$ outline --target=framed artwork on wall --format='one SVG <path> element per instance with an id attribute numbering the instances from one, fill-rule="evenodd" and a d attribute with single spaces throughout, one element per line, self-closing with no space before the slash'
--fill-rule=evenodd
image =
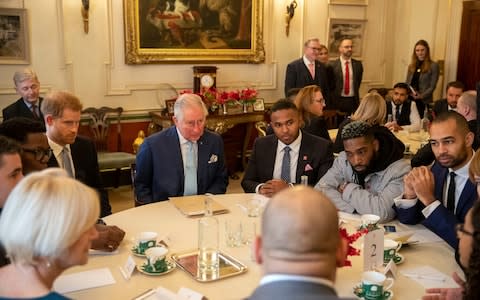
<path id="1" fill-rule="evenodd" d="M 174 99 L 165 100 L 166 112 L 168 116 L 173 116 L 174 114 L 174 105 L 176 101 L 176 98 Z"/>
<path id="2" fill-rule="evenodd" d="M 262 63 L 265 59 L 265 55 L 263 43 L 263 0 L 211 1 L 193 1 L 187 2 L 179 0 L 124 0 L 125 62 L 131 64 L 163 63 L 230 62 Z"/>
<path id="3" fill-rule="evenodd" d="M 0 8 L 0 64 L 29 64 L 30 62 L 29 42 L 28 37 L 27 14 L 26 9 Z"/>
<path id="4" fill-rule="evenodd" d="M 348 19 L 341 19 L 329 18 L 328 43 L 328 48 L 330 57 L 334 58 L 339 56 L 338 48 L 341 40 L 347 38 L 352 40 L 353 44 L 353 57 L 359 58 L 362 56 L 363 44 L 365 32 L 366 20 Z"/>
<path id="5" fill-rule="evenodd" d="M 368 0 L 329 0 L 329 4 L 347 5 L 361 5 L 363 6 L 368 5 Z"/>

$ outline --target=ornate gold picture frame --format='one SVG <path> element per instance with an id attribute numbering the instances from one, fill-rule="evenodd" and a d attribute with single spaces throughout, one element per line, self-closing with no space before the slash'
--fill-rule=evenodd
<path id="1" fill-rule="evenodd" d="M 169 63 L 226 62 L 262 63 L 265 59 L 265 53 L 263 43 L 263 0 L 240 0 L 230 1 L 196 0 L 192 1 L 182 0 L 124 0 L 125 52 L 125 60 L 127 64 Z"/>
<path id="2" fill-rule="evenodd" d="M 27 13 L 26 9 L 0 8 L 0 64 L 30 64 L 30 57 L 28 33 L 27 18 Z"/>

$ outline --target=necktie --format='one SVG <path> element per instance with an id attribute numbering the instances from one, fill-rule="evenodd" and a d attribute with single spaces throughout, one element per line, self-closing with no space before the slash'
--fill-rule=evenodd
<path id="1" fill-rule="evenodd" d="M 291 181 L 290 170 L 290 153 L 291 149 L 289 146 L 285 146 L 287 147 L 284 147 L 284 153 L 282 162 L 281 173 L 281 179 L 288 183 L 292 182 Z"/>
<path id="2" fill-rule="evenodd" d="M 447 209 L 452 212 L 454 213 L 455 209 L 455 178 L 456 174 L 454 172 L 450 172 L 450 182 L 448 187 L 447 198 Z"/>
<path id="3" fill-rule="evenodd" d="M 344 92 L 347 97 L 350 93 L 350 76 L 349 65 L 349 61 L 346 61 L 345 64 L 345 74 L 344 91 Z"/>
<path id="4" fill-rule="evenodd" d="M 67 172 L 70 177 L 74 178 L 72 165 L 71 162 L 69 153 L 69 149 L 66 147 L 64 147 L 61 153 L 62 154 L 63 166 L 63 167 Z"/>
<path id="5" fill-rule="evenodd" d="M 184 195 L 197 195 L 197 170 L 195 160 L 194 146 L 193 142 L 188 141 L 187 146 L 186 160 L 184 164 L 185 181 L 184 182 Z"/>
<path id="6" fill-rule="evenodd" d="M 399 105 L 396 105 L 395 108 L 395 120 L 398 124 L 400 118 L 401 108 Z"/>
<path id="7" fill-rule="evenodd" d="M 37 118 L 38 120 L 39 116 L 37 112 L 37 106 L 36 104 L 32 104 L 31 109 L 33 115 L 36 120 Z"/>
<path id="8" fill-rule="evenodd" d="M 308 68 L 309 66 L 310 75 L 311 73 L 312 78 L 315 78 L 315 72 L 314 65 L 313 63 L 309 63 Z"/>

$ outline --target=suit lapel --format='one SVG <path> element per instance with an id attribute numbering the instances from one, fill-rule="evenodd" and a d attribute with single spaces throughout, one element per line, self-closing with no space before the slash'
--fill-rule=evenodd
<path id="1" fill-rule="evenodd" d="M 456 208 L 455 212 L 457 216 L 460 216 L 462 211 L 464 211 L 464 206 L 469 202 L 468 199 L 470 199 L 475 196 L 472 194 L 476 193 L 476 186 L 473 184 L 468 179 L 461 194 Z"/>
<path id="2" fill-rule="evenodd" d="M 311 156 L 307 146 L 306 147 L 307 142 L 305 140 L 305 134 L 302 133 L 302 138 L 298 157 L 296 175 L 295 181 L 296 183 L 300 183 L 300 179 L 304 172 L 307 164 L 308 163 Z"/>
<path id="3" fill-rule="evenodd" d="M 183 165 L 184 167 L 183 161 L 180 142 L 176 127 L 174 125 L 168 129 L 167 137 L 167 147 L 173 150 L 171 154 L 173 156 L 171 157 L 172 161 L 167 163 L 168 165 L 175 166 L 182 166 L 178 168 L 173 168 L 177 170 L 178 182 L 182 183 L 179 186 L 179 193 L 183 195 L 184 187 L 184 170 Z M 172 145 L 171 147 L 168 145 Z"/>
<path id="4" fill-rule="evenodd" d="M 446 168 L 440 167 L 439 168 L 439 176 L 434 176 L 435 180 L 435 197 L 443 203 L 443 194 L 444 186 L 446 179 L 447 173 L 448 173 Z"/>
<path id="5" fill-rule="evenodd" d="M 274 174 L 275 163 L 277 151 L 278 143 L 278 138 L 274 135 L 276 134 L 271 134 L 272 137 L 269 144 L 270 144 L 268 148 L 267 149 L 266 153 L 264 153 L 265 156 L 262 155 L 266 162 L 265 166 L 266 166 L 265 170 L 269 170 L 270 171 L 267 177 L 267 178 L 272 179 Z"/>
<path id="6" fill-rule="evenodd" d="M 213 153 L 209 153 L 208 140 L 205 136 L 205 133 L 197 142 L 198 151 L 197 170 L 197 187 L 199 191 L 201 190 L 205 190 L 203 187 L 205 186 L 204 181 L 205 183 L 206 171 L 208 166 L 209 156 Z"/>

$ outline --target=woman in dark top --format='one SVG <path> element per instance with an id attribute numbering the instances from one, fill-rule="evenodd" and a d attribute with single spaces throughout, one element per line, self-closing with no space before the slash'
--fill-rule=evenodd
<path id="1" fill-rule="evenodd" d="M 383 125 L 385 121 L 386 113 L 386 103 L 382 96 L 375 91 L 365 94 L 360 102 L 359 106 L 352 116 L 345 119 L 339 126 L 334 145 L 333 149 L 336 154 L 344 150 L 343 141 L 341 138 L 341 132 L 344 126 L 349 123 L 353 121 L 362 121 L 366 122 L 371 125 Z"/>
<path id="2" fill-rule="evenodd" d="M 311 134 L 330 140 L 330 136 L 329 136 L 326 122 L 323 116 L 323 110 L 325 106 L 325 100 L 322 93 L 321 89 L 316 85 L 310 85 L 301 89 L 297 95 L 294 102 L 298 109 L 301 116 L 303 120 L 304 124 L 303 130 Z"/>
<path id="3" fill-rule="evenodd" d="M 411 96 L 415 101 L 421 117 L 423 116 L 425 106 L 433 102 L 433 95 L 439 76 L 439 65 L 435 62 L 431 60 L 430 53 L 430 48 L 428 44 L 425 40 L 419 40 L 415 45 L 413 51 L 411 61 L 408 67 L 407 77 L 406 82 L 411 85 L 415 92 Z"/>

